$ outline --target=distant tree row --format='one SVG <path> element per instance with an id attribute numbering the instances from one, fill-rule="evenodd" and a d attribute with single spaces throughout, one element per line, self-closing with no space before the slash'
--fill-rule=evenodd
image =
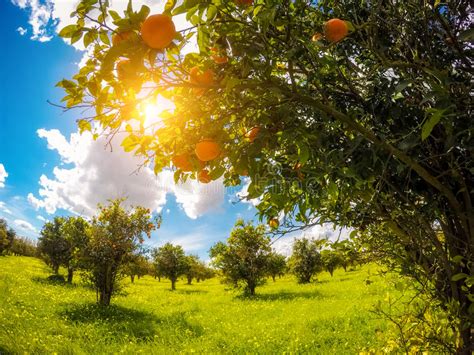
<path id="1" fill-rule="evenodd" d="M 267 277 L 271 276 L 274 282 L 277 275 L 282 275 L 289 270 L 295 275 L 299 283 L 309 283 L 316 274 L 324 269 L 328 271 L 332 276 L 336 268 L 341 267 L 346 271 L 349 266 L 354 266 L 358 263 L 362 263 L 361 253 L 358 252 L 356 247 L 349 239 L 332 243 L 326 240 L 317 240 L 305 238 L 295 239 L 291 257 L 287 259 L 271 249 L 271 239 L 265 233 L 265 227 L 261 225 L 255 226 L 251 223 L 246 223 L 242 220 L 238 220 L 226 243 L 218 242 L 209 250 L 213 265 L 221 271 L 225 281 L 237 288 L 242 287 L 247 294 L 254 295 L 256 287 L 265 283 Z"/>
<path id="2" fill-rule="evenodd" d="M 37 251 L 36 244 L 31 240 L 27 238 L 23 237 L 17 235 L 14 229 L 8 226 L 6 220 L 0 218 L 0 255 L 11 254 L 15 255 L 28 256 L 37 256 Z"/>
<path id="3" fill-rule="evenodd" d="M 174 245 L 170 243 L 166 243 L 165 245 L 152 251 L 152 255 L 155 277 L 159 278 L 163 277 L 168 278 L 171 282 L 171 289 L 175 290 L 178 278 L 185 276 L 188 284 L 192 284 L 192 280 L 194 279 L 198 282 L 205 280 L 214 276 L 214 271 L 209 267 L 195 255 L 186 255 L 182 247 L 178 245 Z"/>

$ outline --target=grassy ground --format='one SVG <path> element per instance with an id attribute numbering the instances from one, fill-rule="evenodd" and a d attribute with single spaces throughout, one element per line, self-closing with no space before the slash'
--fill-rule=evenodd
<path id="1" fill-rule="evenodd" d="M 113 305 L 106 312 L 95 305 L 95 293 L 80 284 L 72 286 L 52 284 L 46 280 L 51 271 L 40 261 L 32 257 L 0 257 L 0 353 L 128 353 L 158 353 L 187 352 L 210 353 L 227 352 L 353 354 L 364 347 L 377 348 L 385 336 L 386 324 L 370 313 L 374 304 L 385 297 L 389 286 L 375 274 L 378 267 L 371 265 L 346 273 L 339 269 L 332 278 L 326 273 L 319 275 L 318 282 L 307 285 L 297 285 L 292 277 L 288 276 L 257 289 L 258 295 L 252 299 L 239 298 L 239 293 L 228 289 L 216 279 L 187 286 L 184 281 L 178 283 L 176 292 L 169 291 L 170 284 L 166 281 L 159 282 L 148 276 L 131 284 L 126 280 L 125 293 L 112 300 Z M 365 282 L 369 276 L 372 282 Z"/>

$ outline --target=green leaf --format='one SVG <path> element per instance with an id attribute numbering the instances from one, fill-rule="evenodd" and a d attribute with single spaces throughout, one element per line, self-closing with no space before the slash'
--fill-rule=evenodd
<path id="1" fill-rule="evenodd" d="M 165 5 L 165 8 L 163 13 L 166 14 L 171 15 L 172 11 L 174 8 L 176 4 L 176 0 L 168 0 Z"/>
<path id="2" fill-rule="evenodd" d="M 470 276 L 464 273 L 459 273 L 457 274 L 452 277 L 452 281 L 456 281 L 455 282 L 466 278 Z"/>
<path id="3" fill-rule="evenodd" d="M 92 130 L 92 126 L 90 122 L 89 121 L 85 119 L 80 119 L 82 120 L 78 120 L 78 123 L 79 131 L 81 134 L 86 131 L 90 131 Z"/>
<path id="4" fill-rule="evenodd" d="M 76 33 L 78 29 L 77 25 L 73 24 L 65 27 L 59 32 L 59 36 L 65 38 L 70 38 Z"/>
<path id="5" fill-rule="evenodd" d="M 460 33 L 458 37 L 458 40 L 464 42 L 473 42 L 474 40 L 474 28 L 470 28 Z"/>
<path id="6" fill-rule="evenodd" d="M 446 110 L 435 109 L 431 109 L 432 114 L 430 118 L 423 124 L 422 129 L 421 136 L 422 140 L 425 140 L 431 133 L 433 129 L 439 122 L 443 115 Z"/>

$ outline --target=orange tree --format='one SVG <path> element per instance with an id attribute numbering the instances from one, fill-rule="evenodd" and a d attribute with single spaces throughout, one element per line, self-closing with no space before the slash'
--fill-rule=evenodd
<path id="1" fill-rule="evenodd" d="M 121 130 L 126 136 L 121 143 L 125 150 L 143 157 L 144 164 L 151 165 L 156 173 L 164 169 L 175 169 L 175 179 L 198 178 L 204 183 L 222 176 L 227 185 L 239 185 L 241 176 L 250 176 L 249 198 L 260 197 L 259 213 L 277 228 L 277 215 L 284 214 L 288 228 L 330 221 L 359 230 L 368 246 L 418 281 L 450 315 L 459 338 L 457 351 L 467 353 L 471 345 L 474 230 L 473 188 L 474 184 L 472 98 L 472 29 L 468 29 L 470 5 L 464 1 L 441 2 L 408 0 L 401 2 L 378 0 L 367 2 L 324 0 L 317 1 L 261 0 L 202 0 L 168 1 L 163 12 L 173 21 L 175 15 L 185 14 L 190 27 L 179 31 L 164 18 L 146 22 L 150 14 L 146 5 L 135 11 L 131 2 L 123 15 L 111 10 L 105 0 L 82 0 L 73 14 L 78 23 L 63 28 L 60 35 L 74 42 L 81 40 L 90 50 L 90 58 L 73 78 L 59 83 L 66 91 L 65 107 L 91 108 L 78 122 L 80 129 L 106 134 L 112 139 Z M 143 105 L 158 95 L 173 101 L 175 107 L 150 124 L 144 119 Z M 199 46 L 197 52 L 185 54 L 193 41 Z M 154 27 L 149 23 L 165 23 L 162 27 Z"/>
<path id="2" fill-rule="evenodd" d="M 127 210 L 122 206 L 123 198 L 110 201 L 108 205 L 98 205 L 98 215 L 93 217 L 87 231 L 89 239 L 87 244 L 79 257 L 79 264 L 84 271 L 96 291 L 97 301 L 100 306 L 109 306 L 113 295 L 117 292 L 120 279 L 127 270 L 127 262 L 133 258 L 133 254 L 140 248 L 140 244 L 144 242 L 144 234 L 150 238 L 152 230 L 159 228 L 161 221 L 160 217 L 153 218 L 149 209 L 139 206 L 135 207 L 131 210 Z"/>

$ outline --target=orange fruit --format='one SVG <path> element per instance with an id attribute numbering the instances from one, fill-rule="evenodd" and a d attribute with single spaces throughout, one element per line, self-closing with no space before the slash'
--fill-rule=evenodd
<path id="1" fill-rule="evenodd" d="M 260 128 L 258 127 L 254 127 L 244 135 L 250 142 L 252 142 L 258 137 L 260 130 Z"/>
<path id="2" fill-rule="evenodd" d="M 238 5 L 245 6 L 249 6 L 253 4 L 253 0 L 235 0 L 235 3 Z"/>
<path id="3" fill-rule="evenodd" d="M 273 218 L 271 219 L 270 219 L 268 223 L 271 228 L 274 229 L 278 228 L 279 226 L 279 220 L 277 218 Z"/>
<path id="4" fill-rule="evenodd" d="M 172 160 L 173 165 L 178 168 L 185 172 L 188 172 L 193 170 L 193 166 L 189 159 L 189 155 L 185 153 L 173 157 Z"/>
<path id="5" fill-rule="evenodd" d="M 247 169 L 243 169 L 245 170 L 242 170 L 240 174 L 241 176 L 245 176 L 245 177 L 249 175 L 249 173 Z"/>
<path id="6" fill-rule="evenodd" d="M 206 184 L 212 181 L 211 176 L 210 178 L 208 170 L 204 169 L 198 173 L 198 180 L 202 183 Z"/>
<path id="7" fill-rule="evenodd" d="M 196 144 L 195 151 L 196 156 L 202 161 L 205 162 L 210 161 L 216 158 L 220 155 L 221 151 L 221 149 L 218 143 L 213 140 L 209 139 L 205 139 L 207 140 L 203 140 Z"/>
<path id="8" fill-rule="evenodd" d="M 213 47 L 211 48 L 210 49 L 211 55 L 211 59 L 217 64 L 224 64 L 228 62 L 228 58 L 224 51 L 223 50 L 219 50 L 219 48 Z"/>
<path id="9" fill-rule="evenodd" d="M 122 31 L 124 32 L 115 33 L 112 37 L 112 44 L 115 46 L 119 44 L 121 42 L 127 40 L 133 35 L 133 31 Z"/>
<path id="10" fill-rule="evenodd" d="M 156 49 L 163 49 L 170 45 L 176 34 L 175 26 L 170 16 L 162 14 L 156 14 L 150 16 L 145 20 L 141 26 L 141 36 L 145 43 L 150 47 Z"/>
<path id="11" fill-rule="evenodd" d="M 348 35 L 348 27 L 345 21 L 335 18 L 326 22 L 324 26 L 325 37 L 331 42 L 337 42 L 341 40 Z"/>
<path id="12" fill-rule="evenodd" d="M 190 83 L 200 85 L 210 85 L 214 84 L 214 72 L 212 69 L 208 69 L 204 71 L 200 70 L 200 68 L 196 66 L 190 69 L 190 77 L 189 79 Z"/>

